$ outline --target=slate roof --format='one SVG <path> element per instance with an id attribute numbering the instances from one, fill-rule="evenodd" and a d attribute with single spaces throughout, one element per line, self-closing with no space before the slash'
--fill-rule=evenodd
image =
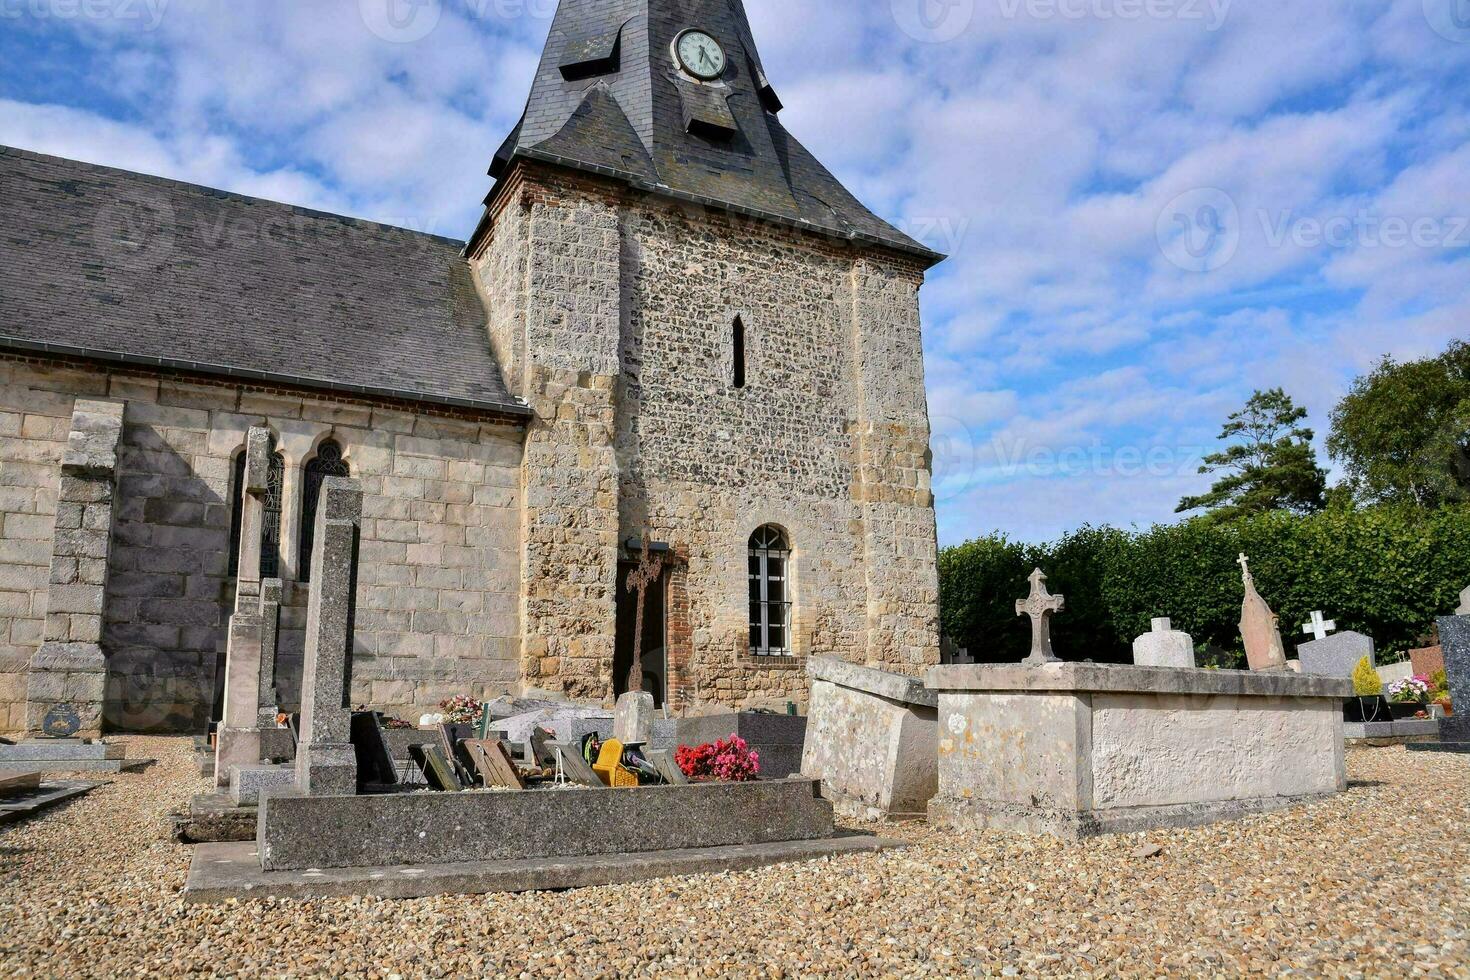
<path id="1" fill-rule="evenodd" d="M 850 240 L 880 244 L 934 263 L 944 258 L 870 212 L 784 128 L 778 116 L 782 105 L 763 69 L 741 0 L 560 0 L 523 117 L 497 153 L 489 173 L 498 180 L 517 157 L 544 161 L 613 177 L 650 192 L 756 216 Z M 726 51 L 726 73 L 714 86 L 698 83 L 679 70 L 671 53 L 676 37 L 690 27 L 711 33 Z M 733 116 L 736 132 L 730 140 L 689 133 L 689 113 L 699 118 L 712 109 L 725 120 Z M 617 56 L 589 69 L 589 60 L 614 49 Z M 484 219 L 471 240 L 472 249 L 488 225 Z"/>
<path id="2" fill-rule="evenodd" d="M 489 346 L 485 312 L 458 241 L 90 164 L 0 147 L 0 348 L 61 353 L 347 393 L 382 396 L 525 416 L 530 412 L 510 396 Z"/>

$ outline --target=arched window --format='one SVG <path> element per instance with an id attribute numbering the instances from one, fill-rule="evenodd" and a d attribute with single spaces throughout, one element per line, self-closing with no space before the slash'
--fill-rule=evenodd
<path id="1" fill-rule="evenodd" d="M 750 653 L 757 656 L 791 656 L 791 596 L 789 584 L 790 544 L 784 531 L 773 525 L 766 525 L 756 530 L 750 538 L 748 565 L 750 622 Z"/>
<path id="2" fill-rule="evenodd" d="M 733 322 L 732 333 L 732 374 L 733 386 L 737 389 L 743 389 L 746 385 L 745 327 L 741 317 L 736 316 Z"/>
<path id="3" fill-rule="evenodd" d="M 284 470 L 284 458 L 276 451 L 272 440 L 261 533 L 260 578 L 278 577 L 280 558 L 279 549 Z M 242 451 L 235 459 L 232 483 L 232 512 L 228 568 L 229 576 L 237 576 L 243 518 L 243 489 L 246 457 Z"/>
<path id="4" fill-rule="evenodd" d="M 309 582 L 314 539 L 315 518 L 322 484 L 325 478 L 331 476 L 350 476 L 349 466 L 343 458 L 342 446 L 330 439 L 320 444 L 315 456 L 304 468 L 303 492 L 299 544 L 298 579 L 302 582 Z"/>

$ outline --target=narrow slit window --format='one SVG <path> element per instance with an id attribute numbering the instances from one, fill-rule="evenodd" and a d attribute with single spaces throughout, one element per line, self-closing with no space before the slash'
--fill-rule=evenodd
<path id="1" fill-rule="evenodd" d="M 738 316 L 733 321 L 732 335 L 733 343 L 733 386 L 737 389 L 744 389 L 746 385 L 745 329 L 742 318 Z"/>

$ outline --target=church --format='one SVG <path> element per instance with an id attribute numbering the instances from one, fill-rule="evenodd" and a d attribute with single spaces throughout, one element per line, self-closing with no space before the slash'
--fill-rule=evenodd
<path id="1" fill-rule="evenodd" d="M 82 733 L 201 731 L 218 714 L 227 628 L 242 552 L 282 585 L 275 690 L 282 711 L 298 704 L 316 501 L 326 476 L 356 477 L 364 491 L 351 654 L 351 701 L 410 719 L 451 696 L 546 695 L 608 704 L 628 687 L 638 640 L 646 688 L 673 713 L 805 702 L 807 657 L 828 656 L 914 674 L 939 660 L 935 524 L 919 307 L 925 272 L 943 258 L 869 211 L 781 125 L 782 100 L 765 72 L 740 0 L 561 0 L 521 120 L 493 156 L 483 218 L 464 242 L 2 146 L 0 150 L 0 731 L 34 730 L 29 700 L 82 703 Z M 246 433 L 261 426 L 271 435 L 259 548 L 240 548 Z M 643 554 L 662 559 L 653 582 L 630 582 Z M 115 422 L 115 449 L 93 444 Z"/>

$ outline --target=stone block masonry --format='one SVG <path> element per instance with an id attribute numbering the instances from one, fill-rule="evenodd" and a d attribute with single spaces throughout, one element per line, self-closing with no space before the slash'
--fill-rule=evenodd
<path id="1" fill-rule="evenodd" d="M 308 587 L 298 581 L 303 468 L 328 436 L 337 441 L 365 492 L 353 700 L 412 719 L 453 693 L 498 696 L 519 683 L 520 469 L 524 431 L 519 422 L 383 402 L 337 398 L 60 360 L 0 357 L 0 731 L 22 733 L 26 726 L 26 677 L 45 628 L 53 531 L 62 481 L 61 464 L 77 399 L 103 398 L 127 403 L 117 454 L 115 517 L 101 645 L 107 662 L 104 720 L 110 731 L 203 731 L 215 706 L 234 590 L 228 559 L 234 462 L 254 424 L 270 429 L 284 463 L 280 541 L 282 590 L 277 688 L 282 709 L 298 710 Z M 95 558 L 78 567 L 95 573 Z"/>
<path id="2" fill-rule="evenodd" d="M 53 711 L 74 712 L 81 729 L 61 733 L 93 738 L 101 734 L 106 685 L 106 661 L 101 644 L 114 516 L 118 447 L 123 427 L 124 405 L 118 402 L 78 398 L 74 403 L 67 441 L 60 457 L 60 472 L 42 645 L 30 662 L 26 690 L 26 733 L 35 736 L 59 733 L 46 730 L 46 721 Z"/>

